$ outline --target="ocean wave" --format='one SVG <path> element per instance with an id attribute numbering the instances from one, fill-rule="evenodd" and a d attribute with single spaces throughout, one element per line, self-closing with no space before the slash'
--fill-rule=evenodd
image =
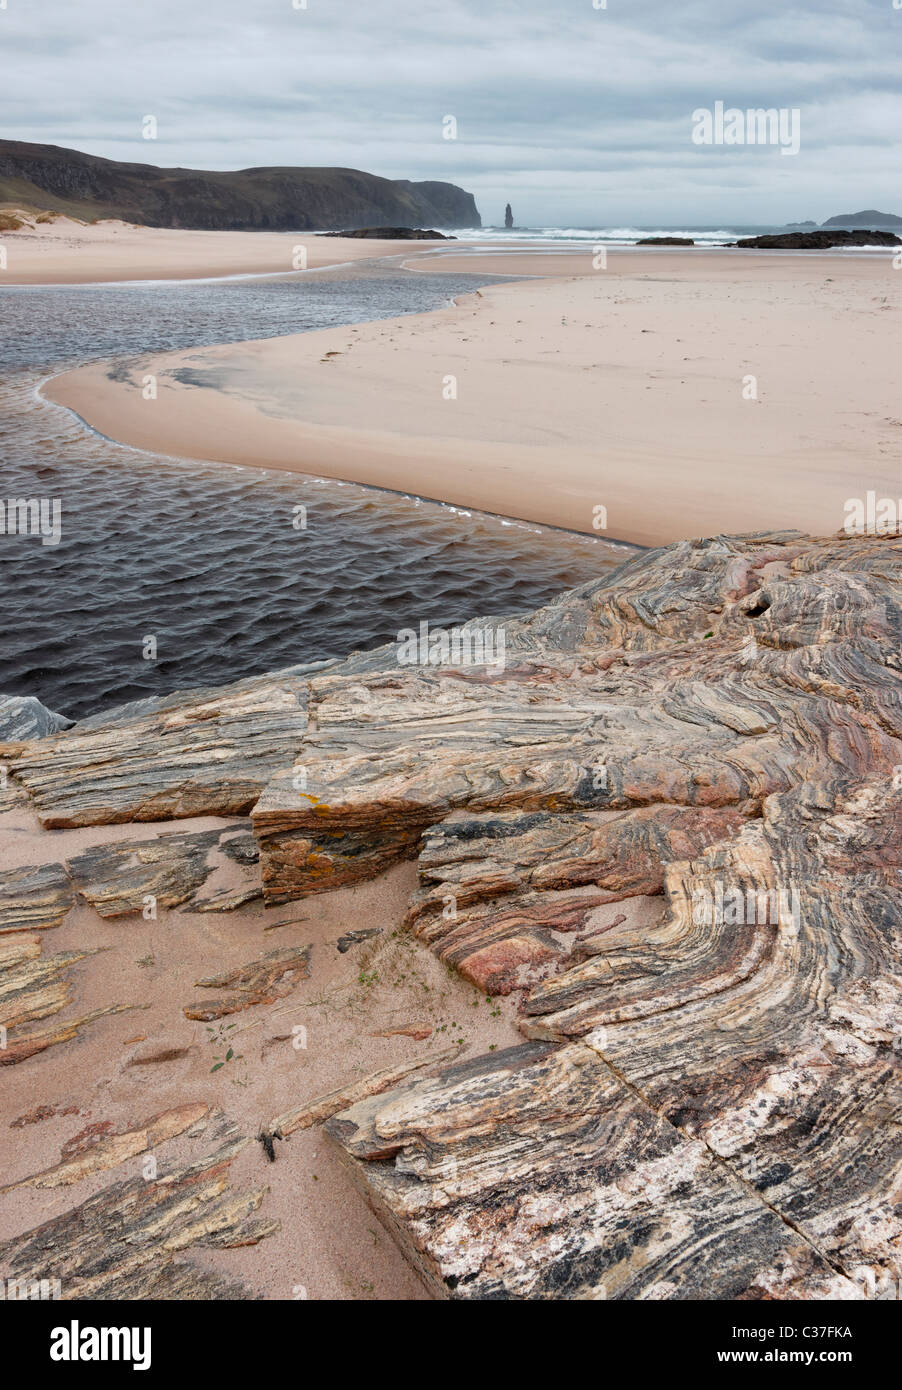
<path id="1" fill-rule="evenodd" d="M 457 229 L 452 234 L 462 240 L 476 240 L 506 242 L 530 240 L 552 244 L 557 243 L 613 243 L 634 244 L 642 238 L 672 236 L 694 239 L 700 245 L 723 245 L 742 236 L 760 234 L 764 231 L 781 231 L 785 228 L 683 228 L 639 227 L 632 225 L 612 225 L 601 227 L 522 227 L 511 229 L 492 227 Z"/>

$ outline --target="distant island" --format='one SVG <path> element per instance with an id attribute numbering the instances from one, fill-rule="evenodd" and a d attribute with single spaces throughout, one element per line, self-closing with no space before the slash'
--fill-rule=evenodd
<path id="1" fill-rule="evenodd" d="M 874 209 L 869 209 L 855 213 L 838 215 L 827 220 L 820 224 L 821 229 L 841 228 L 846 229 L 885 229 L 902 225 L 902 217 L 892 214 L 884 213 Z M 819 224 L 813 220 L 785 223 L 788 232 L 810 229 L 817 229 Z"/>
<path id="2" fill-rule="evenodd" d="M 876 227 L 881 228 L 902 226 L 902 216 L 885 213 L 872 209 L 868 209 L 856 213 L 839 215 L 831 218 L 821 224 L 824 228 L 865 228 Z"/>
<path id="3" fill-rule="evenodd" d="M 320 167 L 266 167 L 232 171 L 208 171 L 119 162 L 52 145 L 0 140 L 0 206 L 56 213 L 87 221 L 112 218 L 154 227 L 214 230 L 349 230 L 384 225 L 408 228 L 427 226 L 480 227 L 481 221 L 472 193 L 446 182 L 393 180 L 353 169 Z"/>

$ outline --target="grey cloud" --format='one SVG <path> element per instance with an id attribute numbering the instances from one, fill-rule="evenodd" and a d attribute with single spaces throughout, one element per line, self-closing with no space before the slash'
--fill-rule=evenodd
<path id="1" fill-rule="evenodd" d="M 643 223 L 784 221 L 872 205 L 898 212 L 902 101 L 897 90 L 902 17 L 889 0 L 770 0 L 764 4 L 738 0 L 607 0 L 607 9 L 594 9 L 590 0 L 395 0 L 377 5 L 359 0 L 308 0 L 307 10 L 292 8 L 291 0 L 162 0 L 136 7 L 114 0 L 13 0 L 0 16 L 6 137 L 75 145 L 96 154 L 153 163 L 235 169 L 257 164 L 340 164 L 397 177 L 450 179 L 475 191 L 485 218 L 497 220 L 510 197 L 520 223 Z M 719 100 L 738 106 L 798 106 L 802 112 L 802 149 L 787 160 L 776 149 L 696 147 L 691 144 L 691 111 Z M 159 118 L 159 139 L 141 139 L 141 118 L 150 112 Z M 442 117 L 451 113 L 459 120 L 459 140 L 442 140 Z"/>

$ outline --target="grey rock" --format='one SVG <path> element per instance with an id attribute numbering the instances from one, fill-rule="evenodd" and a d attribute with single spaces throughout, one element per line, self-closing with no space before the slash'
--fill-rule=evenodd
<path id="1" fill-rule="evenodd" d="M 0 693 L 0 741 L 19 741 L 45 737 L 72 726 L 73 722 L 63 715 L 51 711 L 34 696 L 7 695 Z"/>

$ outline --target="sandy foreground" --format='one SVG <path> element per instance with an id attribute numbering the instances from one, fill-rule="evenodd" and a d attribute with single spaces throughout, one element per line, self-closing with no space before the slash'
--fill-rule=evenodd
<path id="1" fill-rule="evenodd" d="M 688 536 L 792 527 L 823 535 L 843 526 L 846 500 L 868 492 L 898 497 L 902 417 L 894 413 L 900 277 L 889 255 L 791 255 L 701 251 L 608 251 L 607 269 L 594 269 L 591 249 L 564 256 L 517 251 L 511 258 L 463 247 L 412 253 L 403 263 L 412 270 L 505 270 L 544 278 L 492 285 L 436 313 L 129 361 L 125 374 L 100 362 L 53 379 L 45 392 L 105 434 L 138 447 L 177 456 L 276 468 L 370 484 L 584 532 L 604 522 L 610 538 L 656 545 Z"/>
<path id="2" fill-rule="evenodd" d="M 110 220 L 87 225 L 62 217 L 51 223 L 39 224 L 13 232 L 0 233 L 0 243 L 6 251 L 6 268 L 0 272 L 0 285 L 40 285 L 224 277 L 232 275 L 292 273 L 299 268 L 316 269 L 408 249 L 410 243 L 348 238 L 325 238 L 294 233 L 217 232 L 151 228 Z M 298 254 L 302 247 L 305 261 Z"/>
<path id="3" fill-rule="evenodd" d="M 73 950 L 87 954 L 71 971 L 72 1015 L 120 1003 L 130 1011 L 99 1019 L 75 1038 L 1 1072 L 0 1133 L 4 1158 L 0 1192 L 0 1244 L 72 1209 L 109 1185 L 142 1175 L 142 1154 L 68 1185 L 46 1188 L 15 1185 L 59 1163 L 69 1148 L 133 1128 L 171 1108 L 197 1102 L 219 1107 L 250 1137 L 275 1116 L 385 1068 L 437 1054 L 460 1039 L 462 1058 L 523 1042 L 512 1021 L 512 1000 L 490 1000 L 440 963 L 428 948 L 398 929 L 417 875 L 413 864 L 403 864 L 373 882 L 270 909 L 256 902 L 230 912 L 193 913 L 161 908 L 157 921 L 144 921 L 139 914 L 103 919 L 84 901 L 57 928 L 41 932 L 44 957 Z M 268 1163 L 260 1143 L 250 1142 L 233 1164 L 230 1177 L 236 1192 L 268 1187 L 260 1215 L 281 1221 L 281 1230 L 259 1244 L 219 1251 L 191 1247 L 187 1259 L 244 1283 L 259 1296 L 276 1299 L 421 1299 L 431 1297 L 342 1169 L 334 1147 L 317 1124 L 278 1144 L 276 1162 Z M 286 998 L 225 1017 L 220 1027 L 186 1019 L 182 1008 L 213 992 L 194 983 L 212 972 L 241 965 L 274 948 L 311 945 L 310 975 Z M 93 845 L 211 829 L 228 823 L 212 818 L 43 832 L 27 807 L 0 813 L 0 853 L 5 870 L 67 859 Z M 196 1156 L 182 1135 L 158 1147 L 159 1163 L 167 1167 Z M 377 928 L 380 934 L 340 954 L 337 939 L 358 928 Z M 293 1028 L 306 1027 L 306 1048 L 295 1048 Z M 229 1045 L 234 1059 L 214 1071 Z M 16 938 L 0 935 L 0 948 Z"/>

